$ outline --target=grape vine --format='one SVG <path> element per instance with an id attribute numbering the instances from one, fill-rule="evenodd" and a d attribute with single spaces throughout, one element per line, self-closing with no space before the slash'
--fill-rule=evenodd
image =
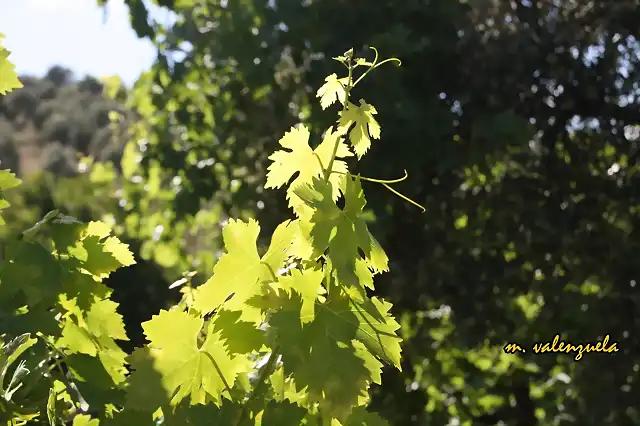
<path id="1" fill-rule="evenodd" d="M 286 188 L 286 196 L 295 216 L 277 226 L 265 251 L 257 246 L 261 226 L 254 220 L 229 220 L 222 232 L 226 250 L 214 267 L 211 279 L 186 292 L 178 305 L 161 311 L 142 325 L 148 344 L 127 355 L 117 344 L 127 338 L 123 322 L 103 280 L 119 268 L 135 264 L 133 255 L 104 222 L 82 223 L 55 210 L 5 246 L 0 277 L 0 422 L 9 426 L 29 424 L 112 426 L 182 425 L 279 426 L 310 425 L 375 426 L 387 424 L 380 416 L 367 410 L 370 384 L 380 384 L 383 363 L 400 368 L 401 340 L 397 333 L 400 326 L 390 313 L 391 304 L 366 293 L 373 289 L 374 276 L 389 270 L 387 255 L 368 229 L 363 213 L 366 202 L 361 181 L 374 181 L 415 204 L 390 187 L 392 182 L 350 174 L 347 159 L 361 159 L 381 135 L 375 108 L 361 99 L 358 105 L 350 101 L 353 88 L 375 68 L 398 59 L 379 61 L 376 49 L 374 61 L 354 57 L 353 49 L 334 59 L 346 67 L 347 77 L 329 76 L 317 94 L 323 109 L 340 104 L 337 123 L 327 129 L 317 147 L 310 147 L 310 130 L 302 124 L 290 129 L 279 141 L 281 148 L 271 155 L 265 189 Z M 0 46 L 0 94 L 21 87 L 5 49 Z M 0 171 L 0 190 L 4 191 L 21 183 L 10 171 Z"/>

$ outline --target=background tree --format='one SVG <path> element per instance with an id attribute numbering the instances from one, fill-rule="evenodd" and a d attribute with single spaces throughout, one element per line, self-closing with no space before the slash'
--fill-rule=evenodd
<path id="1" fill-rule="evenodd" d="M 90 155 L 101 160 L 113 160 L 117 163 L 122 152 L 123 145 L 122 140 L 114 140 L 109 118 L 109 111 L 125 112 L 119 103 L 103 96 L 103 84 L 94 78 L 88 76 L 76 81 L 70 70 L 55 65 L 41 78 L 25 76 L 21 77 L 25 87 L 9 94 L 0 99 L 0 116 L 5 124 L 0 126 L 0 141 L 13 141 L 20 154 L 20 162 L 27 167 L 22 172 L 27 175 L 36 173 L 56 161 L 55 158 L 64 158 L 66 174 L 74 172 L 77 167 L 77 154 Z"/>

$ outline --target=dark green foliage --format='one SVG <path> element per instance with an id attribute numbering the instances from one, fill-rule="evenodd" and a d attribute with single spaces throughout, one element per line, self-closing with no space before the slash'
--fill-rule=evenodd
<path id="1" fill-rule="evenodd" d="M 212 196 L 232 217 L 248 209 L 267 224 L 287 207 L 275 197 L 263 197 L 260 187 L 265 171 L 265 156 L 277 143 L 273 136 L 310 114 L 312 132 L 322 132 L 323 112 L 309 100 L 325 75 L 338 70 L 325 60 L 355 43 L 357 53 L 374 44 L 383 55 L 394 54 L 404 62 L 399 70 L 385 69 L 363 83 L 362 90 L 385 118 L 383 139 L 363 163 L 362 175 L 389 179 L 407 169 L 411 178 L 403 190 L 428 208 L 424 216 L 404 202 L 371 192 L 368 205 L 377 213 L 373 230 L 388 250 L 395 274 L 376 287 L 406 313 L 407 357 L 402 377 L 387 378 L 376 399 L 394 424 L 446 424 L 455 417 L 463 424 L 535 425 L 535 408 L 542 424 L 631 425 L 640 421 L 636 400 L 639 391 L 640 339 L 638 327 L 639 175 L 637 126 L 640 118 L 638 87 L 637 23 L 640 19 L 637 1 L 521 1 L 460 2 L 451 0 L 383 2 L 329 0 L 308 2 L 278 1 L 275 8 L 266 1 L 209 2 L 169 4 L 179 17 L 172 28 L 150 28 L 140 2 L 131 2 L 132 23 L 139 35 L 154 39 L 161 53 L 177 49 L 186 42 L 193 47 L 177 65 L 161 54 L 151 77 L 138 87 L 158 107 L 143 165 L 157 159 L 168 174 L 181 176 L 184 198 L 172 210 L 187 217 L 205 206 L 200 202 Z M 534 365 L 504 364 L 498 349 L 508 340 L 528 342 L 551 338 L 558 331 L 576 340 L 593 340 L 607 332 L 620 341 L 621 352 L 607 358 L 593 354 L 576 363 L 566 355 L 524 358 Z M 197 161 L 185 162 L 185 147 L 167 135 L 180 124 L 190 129 L 185 143 L 197 154 Z M 202 178 L 198 161 L 214 158 L 218 179 Z M 535 300 L 545 300 L 539 315 L 527 317 L 525 313 Z M 241 180 L 240 190 L 228 197 L 229 181 Z M 485 355 L 489 363 L 474 364 L 486 345 L 493 349 Z M 415 380 L 415 392 L 404 389 Z M 444 305 L 443 316 L 432 313 Z M 167 109 L 177 102 L 175 114 Z"/>

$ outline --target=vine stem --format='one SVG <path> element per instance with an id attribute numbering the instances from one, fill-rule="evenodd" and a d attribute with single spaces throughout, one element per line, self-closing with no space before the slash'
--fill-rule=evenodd
<path id="1" fill-rule="evenodd" d="M 399 178 L 387 180 L 372 178 L 365 177 L 358 175 L 357 176 L 360 180 L 367 181 L 375 183 L 384 183 L 388 184 L 397 183 L 401 182 L 407 179 L 408 175 L 405 169 L 403 178 Z M 352 177 L 357 177 L 347 172 L 337 171 L 338 170 L 330 172 L 333 173 L 345 175 Z"/>
<path id="2" fill-rule="evenodd" d="M 401 182 L 407 178 L 408 175 L 405 169 L 403 178 L 388 180 L 377 179 L 364 177 L 358 175 L 356 176 L 358 179 L 371 182 L 380 184 L 393 193 L 411 204 L 412 204 L 421 209 L 423 213 L 426 211 L 425 207 L 416 202 L 398 191 L 390 187 L 389 184 Z M 348 176 L 355 177 L 352 174 L 339 171 L 332 171 L 331 173 L 343 174 Z"/>
<path id="3" fill-rule="evenodd" d="M 408 197 L 402 194 L 387 184 L 385 183 L 381 183 L 383 186 L 391 192 L 408 202 L 412 204 L 421 209 L 423 213 L 426 211 L 425 207 L 419 204 Z"/>
<path id="4" fill-rule="evenodd" d="M 375 53 L 375 57 L 369 68 L 354 82 L 353 79 L 353 71 L 355 67 L 353 65 L 353 52 L 349 55 L 347 64 L 348 72 L 347 85 L 345 88 L 345 98 L 341 114 L 345 112 L 349 103 L 350 91 L 354 87 L 373 70 L 382 65 L 389 62 L 396 62 L 399 67 L 402 62 L 396 58 L 389 58 L 378 63 L 379 54 L 376 48 L 370 47 Z M 407 178 L 407 173 L 405 169 L 403 178 L 391 180 L 383 180 L 358 176 L 360 179 L 381 184 L 388 190 L 408 202 L 421 209 L 423 213 L 427 210 L 423 206 L 389 186 L 389 184 L 401 182 Z M 328 166 L 324 169 L 322 162 L 317 153 L 315 155 L 324 171 L 324 182 L 328 183 L 331 173 L 337 173 L 344 174 L 349 176 L 353 176 L 351 174 L 332 170 L 335 159 L 339 148 L 340 138 L 336 138 L 331 157 Z"/>
<path id="5" fill-rule="evenodd" d="M 348 57 L 348 63 L 346 64 L 348 71 L 347 85 L 345 88 L 345 98 L 341 114 L 347 110 L 351 89 L 357 85 L 361 81 L 374 69 L 387 62 L 395 61 L 399 64 L 401 64 L 400 60 L 396 58 L 390 58 L 378 63 L 379 53 L 375 47 L 369 47 L 376 53 L 373 61 L 367 70 L 354 82 L 353 79 L 353 71 L 356 66 L 353 65 L 353 49 Z M 332 168 L 339 148 L 340 138 L 337 137 L 329 163 L 326 169 L 324 169 L 324 180 L 326 184 L 329 180 L 330 176 L 332 172 Z M 320 160 L 321 168 L 323 163 Z"/>
<path id="6" fill-rule="evenodd" d="M 398 66 L 401 66 L 401 62 L 399 59 L 395 58 L 390 58 L 386 59 L 379 63 L 377 63 L 378 53 L 376 49 L 372 47 L 372 48 L 376 53 L 376 57 L 374 61 L 372 66 L 359 77 L 353 85 L 352 87 L 355 87 L 368 73 L 382 65 L 389 62 L 396 62 Z"/>
<path id="7" fill-rule="evenodd" d="M 375 55 L 375 56 L 373 61 L 367 70 L 357 79 L 353 85 L 353 87 L 354 87 L 375 68 L 377 67 L 377 63 L 379 55 L 377 49 L 374 47 L 369 47 L 374 51 Z"/>
<path id="8" fill-rule="evenodd" d="M 345 98 L 343 106 L 342 113 L 346 111 L 349 100 L 349 97 L 352 86 L 353 74 L 353 68 L 352 64 L 353 54 L 351 54 L 348 59 L 348 78 L 347 85 L 345 89 Z M 336 138 L 333 150 L 327 169 L 324 170 L 324 179 L 325 183 L 327 183 L 331 174 L 331 171 L 336 157 L 340 142 L 340 138 Z"/>
<path id="9" fill-rule="evenodd" d="M 277 276 L 270 264 L 265 261 L 261 261 L 260 263 L 267 267 L 274 282 L 278 280 Z"/>

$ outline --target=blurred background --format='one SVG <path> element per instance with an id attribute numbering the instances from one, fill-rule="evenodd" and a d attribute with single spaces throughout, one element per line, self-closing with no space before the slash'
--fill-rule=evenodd
<path id="1" fill-rule="evenodd" d="M 332 58 L 352 47 L 362 56 L 374 45 L 383 57 L 400 57 L 403 67 L 383 66 L 366 79 L 354 94 L 377 107 L 383 137 L 358 166 L 363 175 L 388 179 L 410 174 L 398 189 L 427 208 L 424 213 L 375 184 L 365 188 L 373 220 L 370 227 L 390 256 L 391 272 L 379 277 L 376 293 L 392 302 L 405 339 L 403 372 L 385 371 L 382 386 L 373 389 L 373 407 L 394 425 L 623 426 L 640 424 L 640 44 L 640 3 L 636 0 L 268 0 L 0 0 L 0 28 L 26 87 L 0 98 L 0 167 L 15 170 L 26 184 L 6 194 L 10 204 L 1 240 L 25 229 L 54 207 L 80 218 L 107 220 L 131 246 L 140 262 L 109 277 L 134 346 L 143 343 L 140 322 L 179 299 L 181 285 L 197 285 L 207 278 L 220 252 L 220 229 L 228 218 L 258 218 L 266 236 L 289 215 L 283 192 L 267 194 L 263 187 L 268 157 L 287 128 L 303 120 L 317 137 L 334 119 L 335 110 L 322 111 L 314 95 L 326 76 L 343 70 Z M 577 363 L 569 354 L 503 354 L 504 343 L 516 341 L 524 346 L 552 339 L 557 332 L 574 342 L 593 342 L 609 334 L 620 350 L 613 354 L 588 353 Z"/>

